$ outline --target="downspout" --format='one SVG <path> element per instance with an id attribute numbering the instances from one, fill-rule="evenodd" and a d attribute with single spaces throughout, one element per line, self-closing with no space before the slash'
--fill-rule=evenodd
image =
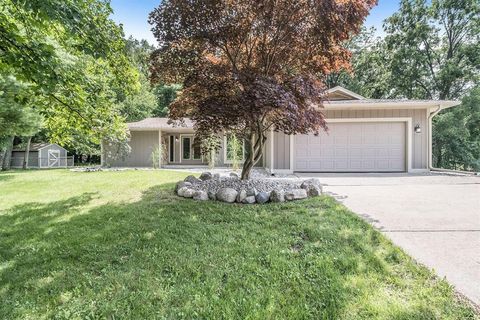
<path id="1" fill-rule="evenodd" d="M 432 131 L 433 133 L 432 121 L 433 117 L 439 113 L 442 109 L 441 105 L 438 105 L 437 109 L 429 114 L 428 121 L 428 150 L 428 166 L 429 170 L 436 171 L 440 171 L 443 169 L 433 167 L 433 146 Z"/>
<path id="2" fill-rule="evenodd" d="M 456 170 L 455 170 L 433 167 L 433 146 L 432 141 L 433 143 L 432 135 L 433 129 L 432 125 L 432 121 L 433 117 L 437 115 L 443 109 L 440 104 L 438 107 L 435 111 L 431 112 L 428 118 L 428 125 L 429 129 L 428 140 L 429 138 L 428 145 L 428 166 L 429 170 L 434 171 L 439 171 L 455 173 L 460 173 L 472 175 L 476 175 L 476 173 L 475 172 Z"/>

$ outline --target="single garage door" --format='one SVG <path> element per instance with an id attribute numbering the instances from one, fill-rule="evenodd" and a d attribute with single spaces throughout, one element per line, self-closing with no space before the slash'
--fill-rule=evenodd
<path id="1" fill-rule="evenodd" d="M 296 135 L 295 140 L 295 171 L 314 172 L 399 172 L 406 171 L 406 133 L 405 122 L 369 122 L 365 123 L 355 122 L 328 123 L 329 133 L 321 132 L 319 136 L 309 135 Z"/>

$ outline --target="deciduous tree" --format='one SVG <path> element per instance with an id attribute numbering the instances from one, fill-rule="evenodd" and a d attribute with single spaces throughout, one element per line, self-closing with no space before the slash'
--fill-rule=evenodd
<path id="1" fill-rule="evenodd" d="M 42 124 L 42 117 L 35 108 L 35 102 L 39 101 L 33 96 L 28 85 L 19 81 L 14 76 L 5 76 L 0 73 L 0 167 L 4 170 L 10 168 L 10 159 L 13 142 L 15 136 L 31 136 L 40 130 Z"/>
<path id="2" fill-rule="evenodd" d="M 324 85 L 320 79 L 326 74 L 349 66 L 350 53 L 342 44 L 360 30 L 361 24 L 377 0 L 278 0 L 207 0 L 201 1 L 165 0 L 150 14 L 150 22 L 160 47 L 152 57 L 152 80 L 170 83 L 183 83 L 183 92 L 170 108 L 169 118 L 180 121 L 187 116 L 194 121 L 197 135 L 200 139 L 215 134 L 231 132 L 245 139 L 248 147 L 242 173 L 242 179 L 248 178 L 252 167 L 260 160 L 267 133 L 271 130 L 292 134 L 318 133 L 327 126 L 321 110 Z"/>
<path id="3" fill-rule="evenodd" d="M 37 105 L 37 110 L 45 117 L 45 127 L 50 140 L 76 149 L 92 145 L 97 146 L 106 133 L 104 129 L 115 127 L 112 132 L 120 132 L 124 121 L 118 114 L 116 103 L 138 89 L 138 76 L 125 54 L 124 48 L 123 31 L 109 18 L 112 11 L 107 0 L 2 0 L 0 7 L 0 74 L 6 77 L 11 76 L 27 85 L 35 97 L 42 97 L 42 103 Z"/>

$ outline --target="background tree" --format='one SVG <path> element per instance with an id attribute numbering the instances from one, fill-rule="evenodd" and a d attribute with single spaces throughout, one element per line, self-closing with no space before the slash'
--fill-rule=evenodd
<path id="1" fill-rule="evenodd" d="M 466 96 L 462 100 L 462 105 L 454 108 L 438 117 L 433 135 L 434 151 L 433 155 L 435 163 L 439 163 L 448 168 L 463 170 L 471 170 L 480 171 L 480 87 L 476 87 Z"/>
<path id="2" fill-rule="evenodd" d="M 137 121 L 151 116 L 158 117 L 165 117 L 168 113 L 168 107 L 174 101 L 181 86 L 176 84 L 171 85 L 157 84 L 152 85 L 149 81 L 150 75 L 149 65 L 150 63 L 150 57 L 155 48 L 145 40 L 138 40 L 130 36 L 126 42 L 126 52 L 129 58 L 137 68 L 139 72 L 140 87 L 139 91 L 127 96 L 119 105 L 120 113 L 125 117 L 127 121 Z"/>
<path id="3" fill-rule="evenodd" d="M 383 39 L 375 35 L 376 29 L 372 27 L 369 29 L 363 28 L 361 32 L 346 43 L 346 47 L 352 52 L 351 66 L 351 70 L 343 70 L 331 73 L 326 76 L 326 84 L 328 88 L 338 86 L 342 86 L 359 94 L 366 97 L 375 99 L 392 97 L 391 70 L 389 66 L 390 54 Z"/>
<path id="4" fill-rule="evenodd" d="M 39 98 L 41 102 L 36 107 L 36 111 L 44 117 L 45 130 L 49 140 L 74 149 L 82 149 L 93 145 L 98 153 L 98 145 L 105 136 L 113 132 L 119 133 L 125 130 L 123 118 L 118 115 L 116 103 L 138 89 L 138 74 L 126 57 L 124 49 L 125 45 L 121 28 L 116 25 L 109 17 L 112 12 L 108 2 L 103 0 L 3 0 L 0 6 L 0 74 L 4 77 L 12 76 L 18 81 L 27 85 L 32 95 Z M 106 132 L 104 128 L 111 128 L 110 133 Z"/>
<path id="5" fill-rule="evenodd" d="M 170 108 L 169 116 L 173 121 L 188 117 L 194 120 L 197 138 L 201 138 L 227 131 L 247 140 L 247 151 L 242 173 L 242 179 L 248 178 L 252 167 L 259 161 L 267 134 L 271 129 L 289 134 L 317 133 L 326 126 L 324 117 L 320 110 L 324 88 L 320 78 L 328 73 L 349 65 L 350 52 L 342 45 L 354 33 L 359 32 L 361 24 L 376 1 L 372 0 L 319 1 L 293 0 L 269 1 L 265 0 L 203 1 L 170 0 L 164 1 L 150 14 L 150 22 L 160 47 L 152 57 L 152 81 L 170 83 L 183 83 L 183 92 Z"/>
<path id="6" fill-rule="evenodd" d="M 125 51 L 128 58 L 137 69 L 139 76 L 139 89 L 136 91 L 128 95 L 121 98 L 118 104 L 120 114 L 124 116 L 127 122 L 142 120 L 143 119 L 151 116 L 157 105 L 157 99 L 153 88 L 149 81 L 149 59 L 150 55 L 154 49 L 146 40 L 138 40 L 130 36 L 126 41 Z"/>
<path id="7" fill-rule="evenodd" d="M 181 89 L 181 85 L 175 84 L 169 85 L 161 84 L 157 84 L 154 89 L 157 104 L 155 109 L 153 110 L 152 115 L 156 117 L 164 117 L 168 115 L 169 109 L 170 104 L 176 99 L 178 93 Z"/>
<path id="8" fill-rule="evenodd" d="M 31 136 L 40 130 L 42 123 L 42 117 L 34 107 L 35 99 L 26 84 L 19 81 L 14 76 L 5 76 L 0 73 L 0 165 L 3 171 L 10 167 L 10 158 L 15 136 Z"/>
<path id="9" fill-rule="evenodd" d="M 479 80 L 480 62 L 480 3 L 476 0 L 455 1 L 451 0 L 434 0 L 429 3 L 423 0 L 408 1 L 402 0 L 398 11 L 386 20 L 384 27 L 387 34 L 385 40 L 389 50 L 392 54 L 391 63 L 392 72 L 395 76 L 391 80 L 397 96 L 422 99 L 455 99 L 460 97 Z"/>

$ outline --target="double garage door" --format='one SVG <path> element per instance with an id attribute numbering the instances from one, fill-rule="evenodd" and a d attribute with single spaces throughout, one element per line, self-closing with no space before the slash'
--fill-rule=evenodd
<path id="1" fill-rule="evenodd" d="M 406 171 L 406 127 L 405 122 L 336 122 L 328 124 L 329 132 L 321 132 L 318 136 L 310 135 L 295 135 L 294 159 L 295 171 L 303 172 L 399 172 Z"/>

